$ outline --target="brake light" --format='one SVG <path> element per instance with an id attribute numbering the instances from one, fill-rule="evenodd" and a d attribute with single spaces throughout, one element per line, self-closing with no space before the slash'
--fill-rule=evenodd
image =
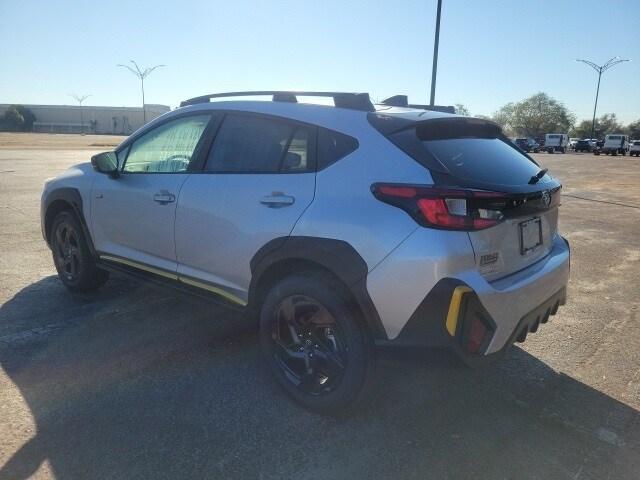
<path id="1" fill-rule="evenodd" d="M 506 200 L 506 195 L 498 192 L 407 185 L 389 184 L 373 184 L 372 193 L 379 200 L 404 210 L 421 225 L 433 228 L 470 231 L 489 228 L 501 222 L 504 216 L 501 210 Z"/>

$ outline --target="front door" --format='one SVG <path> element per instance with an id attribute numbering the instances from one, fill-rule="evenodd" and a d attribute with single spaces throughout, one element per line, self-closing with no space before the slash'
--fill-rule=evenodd
<path id="1" fill-rule="evenodd" d="M 121 263 L 175 278 L 176 264 L 174 233 L 176 207 L 181 188 L 189 175 L 187 170 L 192 158 L 196 155 L 206 126 L 210 119 L 209 113 L 181 117 L 164 123 L 139 137 L 131 144 L 118 152 L 121 174 L 117 179 L 104 175 L 99 175 L 94 184 L 92 194 L 92 228 L 95 247 L 102 259 Z"/>

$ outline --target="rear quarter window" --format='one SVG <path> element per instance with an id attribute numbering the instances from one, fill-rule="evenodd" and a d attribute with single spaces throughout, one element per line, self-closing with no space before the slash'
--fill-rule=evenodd
<path id="1" fill-rule="evenodd" d="M 355 151 L 359 146 L 357 139 L 347 135 L 323 128 L 318 128 L 318 170 L 324 169 L 346 156 Z"/>

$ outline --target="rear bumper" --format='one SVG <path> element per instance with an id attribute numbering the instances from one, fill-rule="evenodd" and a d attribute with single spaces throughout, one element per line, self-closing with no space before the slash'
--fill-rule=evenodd
<path id="1" fill-rule="evenodd" d="M 566 287 L 569 279 L 570 263 L 570 250 L 568 242 L 558 235 L 554 239 L 552 248 L 548 255 L 529 267 L 501 279 L 489 282 L 477 271 L 472 253 L 470 260 L 462 254 L 463 247 L 461 238 L 447 244 L 452 256 L 446 259 L 427 258 L 423 260 L 417 257 L 415 249 L 420 248 L 424 253 L 425 240 L 420 234 L 415 238 L 411 238 L 397 249 L 368 276 L 367 286 L 389 337 L 385 344 L 404 346 L 450 346 L 465 356 L 463 346 L 466 327 L 474 315 L 482 319 L 487 328 L 487 339 L 472 357 L 493 356 L 518 339 L 524 339 L 526 333 L 535 331 L 541 323 L 545 323 L 566 300 Z M 447 331 L 446 324 L 455 288 L 465 287 L 464 303 L 459 310 L 458 324 L 453 335 Z M 419 286 L 423 288 L 421 297 L 417 298 Z"/>
<path id="2" fill-rule="evenodd" d="M 485 354 L 490 354 L 501 350 L 517 332 L 519 324 L 523 319 L 543 306 L 550 298 L 556 298 L 558 292 L 565 291 L 568 283 L 570 270 L 570 249 L 567 241 L 560 236 L 556 236 L 552 250 L 548 255 L 536 263 L 521 271 L 493 282 L 488 282 L 477 273 L 464 275 L 460 279 L 473 290 L 496 325 L 496 329 L 486 349 Z M 562 296 L 561 306 L 566 302 L 566 296 Z"/>

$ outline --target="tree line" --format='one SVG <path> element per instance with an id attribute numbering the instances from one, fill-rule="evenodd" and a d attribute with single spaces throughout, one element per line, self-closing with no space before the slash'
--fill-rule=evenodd
<path id="1" fill-rule="evenodd" d="M 0 115 L 0 131 L 8 131 L 17 132 L 32 131 L 34 122 L 36 121 L 36 117 L 30 109 L 21 105 L 10 105 L 3 115 Z"/>
<path id="2" fill-rule="evenodd" d="M 540 92 L 519 102 L 508 103 L 495 112 L 490 116 L 477 115 L 478 117 L 490 119 L 500 125 L 508 136 L 521 136 L 537 138 L 543 138 L 546 133 L 568 133 L 571 137 L 584 138 L 590 138 L 592 131 L 592 120 L 583 120 L 576 124 L 576 116 L 562 104 L 544 92 Z M 621 124 L 614 113 L 607 113 L 595 119 L 595 138 L 601 139 L 608 133 L 621 133 L 629 135 L 633 139 L 640 139 L 640 119 L 625 125 Z M 464 115 L 469 115 L 468 111 L 462 104 L 456 104 L 456 111 Z"/>

